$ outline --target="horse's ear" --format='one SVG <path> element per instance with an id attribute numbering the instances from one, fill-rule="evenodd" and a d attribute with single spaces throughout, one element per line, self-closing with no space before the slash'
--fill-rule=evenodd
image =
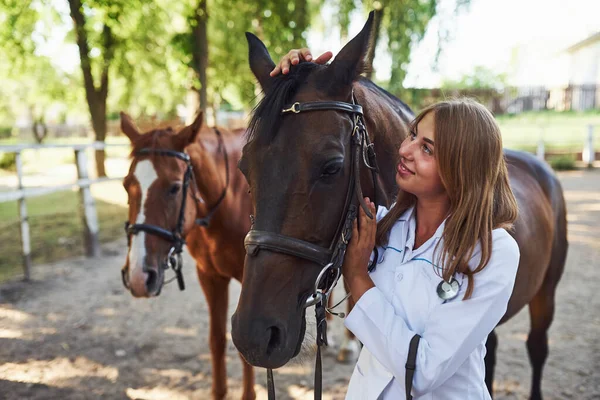
<path id="1" fill-rule="evenodd" d="M 124 134 L 129 138 L 132 143 L 135 142 L 140 135 L 140 133 L 131 118 L 126 113 L 120 112 L 121 125 L 121 129 Z"/>
<path id="2" fill-rule="evenodd" d="M 273 78 L 270 76 L 270 72 L 275 68 L 275 64 L 272 60 L 266 47 L 260 39 L 252 33 L 246 32 L 246 36 L 249 48 L 249 62 L 251 70 L 257 79 L 263 90 L 266 93 L 271 86 Z"/>
<path id="3" fill-rule="evenodd" d="M 203 112 L 199 111 L 196 117 L 192 123 L 184 128 L 176 134 L 175 139 L 175 146 L 179 151 L 183 151 L 188 145 L 196 141 L 197 136 L 201 129 L 203 122 Z"/>
<path id="4" fill-rule="evenodd" d="M 370 11 L 368 19 L 363 28 L 350 42 L 345 45 L 328 68 L 328 72 L 334 76 L 329 75 L 330 82 L 336 87 L 345 86 L 350 85 L 363 72 L 367 65 L 366 58 L 371 40 L 371 34 L 373 26 L 374 12 Z"/>

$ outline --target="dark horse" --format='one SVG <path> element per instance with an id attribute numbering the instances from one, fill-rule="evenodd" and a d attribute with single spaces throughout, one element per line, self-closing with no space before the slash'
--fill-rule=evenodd
<path id="1" fill-rule="evenodd" d="M 249 228 L 248 214 L 252 211 L 246 181 L 234 166 L 240 155 L 243 141 L 243 131 L 232 132 L 223 128 L 209 128 L 202 125 L 202 114 L 190 125 L 177 132 L 170 129 L 155 129 L 142 135 L 127 115 L 121 113 L 121 130 L 132 142 L 132 160 L 128 175 L 124 178 L 124 186 L 128 194 L 129 204 L 128 232 L 129 246 L 126 262 L 122 271 L 124 283 L 135 297 L 151 297 L 159 294 L 164 283 L 164 270 L 168 267 L 181 268 L 181 260 L 172 250 L 180 250 L 184 240 L 196 264 L 197 275 L 208 304 L 210 319 L 210 348 L 212 359 L 212 394 L 215 399 L 225 399 L 227 390 L 227 378 L 225 361 L 228 296 L 229 283 L 232 278 L 242 282 L 244 259 L 243 239 Z M 255 399 L 253 368 L 243 360 L 243 399 Z"/>
<path id="2" fill-rule="evenodd" d="M 255 218 L 254 229 L 274 233 L 324 247 L 330 243 L 343 216 L 344 199 L 350 179 L 350 141 L 352 122 L 351 113 L 331 110 L 281 114 L 282 109 L 295 102 L 336 101 L 352 103 L 352 95 L 364 110 L 364 117 L 379 163 L 381 186 L 386 193 L 378 193 L 379 204 L 389 205 L 397 190 L 394 180 L 399 145 L 407 134 L 407 125 L 414 116 L 405 104 L 369 81 L 360 77 L 368 48 L 372 19 L 371 15 L 363 30 L 341 50 L 329 66 L 301 63 L 292 67 L 289 75 L 268 76 L 274 64 L 262 42 L 252 35 L 248 35 L 250 66 L 266 94 L 255 111 L 250 127 L 249 141 L 244 148 L 240 166 L 250 186 Z M 547 331 L 553 318 L 555 289 L 563 271 L 567 249 L 565 204 L 559 182 L 547 166 L 525 153 L 506 151 L 511 183 L 520 211 L 514 234 L 520 248 L 521 258 L 513 294 L 502 322 L 508 320 L 526 305 L 530 305 L 531 329 L 527 344 L 533 371 L 531 399 L 541 399 L 541 373 L 548 351 Z M 320 270 L 318 263 L 264 247 L 261 251 L 248 251 L 240 300 L 232 321 L 233 342 L 250 364 L 267 368 L 280 368 L 299 353 L 306 327 L 305 304 Z M 496 337 L 493 332 L 488 339 L 488 353 L 486 357 L 486 382 L 491 392 L 495 359 Z M 363 168 L 360 175 L 365 195 L 374 198 L 372 176 Z"/>

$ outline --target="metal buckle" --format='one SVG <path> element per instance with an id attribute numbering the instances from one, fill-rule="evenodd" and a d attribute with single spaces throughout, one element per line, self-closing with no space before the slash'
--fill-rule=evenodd
<path id="1" fill-rule="evenodd" d="M 374 150 L 374 143 L 371 143 L 367 145 L 363 145 L 362 153 L 364 165 L 368 168 L 372 170 L 376 170 L 375 166 L 372 166 L 369 161 L 369 155 L 368 157 L 369 148 L 373 148 Z"/>
<path id="2" fill-rule="evenodd" d="M 281 113 L 293 112 L 294 113 L 300 113 L 300 103 L 298 102 L 294 102 L 289 108 L 285 109 L 282 110 Z"/>
<path id="3" fill-rule="evenodd" d="M 335 269 L 336 275 L 331 286 L 324 289 L 319 288 L 321 282 L 328 272 L 333 266 L 333 263 L 329 263 L 321 270 L 315 282 L 314 288 L 314 292 L 308 297 L 305 303 L 305 308 L 306 308 L 319 303 L 320 302 L 326 303 L 328 298 L 337 284 L 341 275 L 341 269 L 339 268 Z"/>
<path id="4" fill-rule="evenodd" d="M 175 249 L 174 245 L 169 251 L 167 258 L 167 269 L 170 268 L 174 270 L 177 270 L 178 266 L 178 260 L 174 255 Z"/>
<path id="5" fill-rule="evenodd" d="M 341 240 L 343 244 L 348 245 L 349 241 L 345 236 L 345 232 L 343 231 L 342 230 L 341 236 Z"/>

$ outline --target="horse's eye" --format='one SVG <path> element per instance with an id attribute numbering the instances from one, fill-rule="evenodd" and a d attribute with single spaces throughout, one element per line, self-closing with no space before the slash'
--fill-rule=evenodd
<path id="1" fill-rule="evenodd" d="M 181 188 L 181 184 L 179 183 L 174 183 L 176 184 L 172 184 L 169 190 L 169 195 L 175 195 L 179 192 Z"/>
<path id="2" fill-rule="evenodd" d="M 323 168 L 321 176 L 324 177 L 328 177 L 336 174 L 341 170 L 342 166 L 342 161 L 340 160 L 333 160 L 335 161 L 328 162 Z"/>

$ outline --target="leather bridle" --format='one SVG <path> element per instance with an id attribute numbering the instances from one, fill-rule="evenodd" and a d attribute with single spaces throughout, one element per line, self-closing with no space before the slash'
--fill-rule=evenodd
<path id="1" fill-rule="evenodd" d="M 184 290 L 185 286 L 181 269 L 183 265 L 181 253 L 185 244 L 185 240 L 183 236 L 183 227 L 185 220 L 185 209 L 187 198 L 187 193 L 191 182 L 194 186 L 195 191 L 193 196 L 197 203 L 203 202 L 198 196 L 198 189 L 189 154 L 182 152 L 164 149 L 143 148 L 135 152 L 135 156 L 142 156 L 151 155 L 173 157 L 181 160 L 186 163 L 186 168 L 183 179 L 182 188 L 182 198 L 176 228 L 172 231 L 166 229 L 158 226 L 144 223 L 138 224 L 132 224 L 128 221 L 125 222 L 125 230 L 128 242 L 128 248 L 131 244 L 131 236 L 136 234 L 142 232 L 157 236 L 172 244 L 163 267 L 165 269 L 171 268 L 175 273 L 178 284 L 180 290 Z M 215 126 L 214 130 L 219 140 L 219 148 L 223 153 L 226 171 L 226 184 L 219 198 L 215 204 L 204 217 L 196 219 L 195 224 L 206 228 L 225 197 L 229 186 L 229 168 L 228 157 L 221 133 Z M 130 289 L 127 281 L 128 267 L 122 268 L 122 280 L 126 289 Z"/>
<path id="2" fill-rule="evenodd" d="M 247 235 L 244 242 L 248 256 L 256 256 L 260 250 L 272 251 L 297 257 L 319 264 L 322 268 L 315 282 L 313 291 L 305 301 L 304 308 L 315 305 L 317 329 L 317 356 L 315 372 L 315 399 L 321 399 L 322 387 L 322 376 L 320 347 L 328 344 L 326 335 L 327 325 L 325 311 L 331 311 L 327 307 L 328 299 L 340 278 L 345 252 L 352 235 L 352 224 L 357 215 L 357 203 L 361 206 L 370 219 L 374 218 L 364 200 L 360 178 L 360 168 L 361 162 L 371 171 L 374 187 L 373 201 L 377 210 L 376 194 L 378 189 L 377 174 L 378 170 L 374 148 L 371 142 L 365 125 L 362 107 L 355 100 L 352 93 L 352 103 L 334 101 L 296 102 L 282 109 L 281 114 L 285 115 L 316 111 L 339 111 L 351 114 L 353 124 L 351 136 L 351 165 L 350 178 L 344 204 L 344 212 L 331 243 L 327 248 L 303 240 L 272 232 L 251 229 Z M 268 387 L 269 399 L 275 399 L 275 395 L 272 370 L 268 368 Z"/>

